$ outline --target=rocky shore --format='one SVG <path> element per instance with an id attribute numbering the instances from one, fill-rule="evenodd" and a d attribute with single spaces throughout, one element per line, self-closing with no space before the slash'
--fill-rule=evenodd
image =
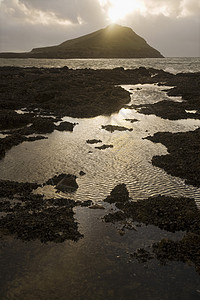
<path id="1" fill-rule="evenodd" d="M 133 224 L 132 228 L 134 228 L 134 222 L 138 222 L 147 225 L 154 225 L 163 230 L 173 232 L 182 231 L 186 233 L 180 241 L 174 241 L 167 239 L 163 239 L 159 242 L 152 244 L 150 251 L 140 248 L 130 255 L 141 262 L 145 262 L 155 257 L 163 263 L 169 260 L 181 261 L 194 264 L 198 273 L 199 271 L 200 274 L 200 212 L 196 205 L 194 199 L 180 197 L 178 198 L 160 195 L 139 201 L 133 202 L 134 199 L 130 199 L 128 191 L 124 183 L 115 187 L 104 201 L 115 205 L 118 210 L 117 212 L 107 214 L 104 218 L 106 222 L 111 222 L 113 223 L 122 221 L 129 223 L 129 229 L 131 229 L 130 222 Z"/>
<path id="2" fill-rule="evenodd" d="M 76 202 L 73 200 L 60 197 L 49 199 L 45 199 L 44 195 L 38 194 L 37 195 L 36 190 L 40 185 L 33 183 L 22 183 L 5 180 L 0 180 L 0 212 L 1 216 L 0 221 L 0 237 L 7 235 L 11 235 L 24 241 L 36 240 L 37 239 L 41 241 L 42 243 L 53 242 L 59 243 L 69 239 L 70 240 L 77 241 L 84 236 L 78 231 L 78 223 L 75 221 L 73 208 L 77 206 L 82 206 L 86 207 L 91 205 L 92 201 Z M 61 174 L 48 180 L 44 185 L 53 185 L 59 191 L 66 192 L 72 192 L 78 188 L 75 175 L 67 174 Z"/>
<path id="3" fill-rule="evenodd" d="M 156 143 L 161 143 L 167 147 L 169 154 L 160 156 L 154 156 L 152 160 L 153 165 L 164 169 L 168 173 L 175 176 L 185 179 L 186 184 L 190 184 L 195 186 L 200 187 L 200 127 L 194 131 L 191 131 L 183 133 L 177 133 L 161 132 L 157 133 L 152 137 L 147 137 L 147 139 Z"/>
<path id="4" fill-rule="evenodd" d="M 0 140 L 0 159 L 3 159 L 9 149 L 25 141 L 29 142 L 47 138 L 55 130 L 72 132 L 77 123 L 63 122 L 62 117 L 67 116 L 81 118 L 88 118 L 103 115 L 109 115 L 118 111 L 123 107 L 133 108 L 144 114 L 153 114 L 162 118 L 171 120 L 188 119 L 200 119 L 200 73 L 179 74 L 175 75 L 160 70 L 140 68 L 133 70 L 125 70 L 121 68 L 110 70 L 73 70 L 66 67 L 58 69 L 0 67 L 0 132 L 3 136 Z M 130 229 L 134 229 L 134 222 L 154 225 L 169 232 L 184 231 L 184 236 L 180 241 L 164 240 L 152 244 L 151 251 L 141 249 L 133 253 L 132 257 L 136 258 L 143 262 L 153 257 L 158 259 L 162 262 L 169 260 L 181 261 L 194 264 L 198 272 L 200 272 L 200 230 L 200 213 L 193 199 L 181 197 L 177 198 L 159 195 L 135 203 L 130 197 L 125 184 L 120 184 L 115 187 L 104 201 L 115 206 L 118 210 L 105 215 L 104 220 L 108 222 L 131 221 Z M 60 197 L 56 199 L 47 199 L 42 195 L 36 194 L 35 190 L 40 186 L 36 183 L 21 183 L 4 180 L 0 180 L 0 205 L 1 217 L 0 221 L 1 235 L 12 235 L 25 241 L 38 239 L 42 242 L 62 242 L 68 239 L 78 241 L 82 236 L 75 221 L 73 208 L 80 205 L 100 209 L 101 205 L 91 206 L 91 201 L 86 201 L 82 203 Z M 185 179 L 186 183 L 200 188 L 200 128 L 194 131 L 177 133 L 159 132 L 146 139 L 156 143 L 161 143 L 166 146 L 169 154 L 161 156 L 153 156 L 152 164 L 163 169 L 169 174 Z M 130 100 L 130 93 L 118 86 L 124 84 L 137 84 L 150 83 L 173 87 L 166 91 L 168 95 L 182 97 L 182 102 L 176 102 L 167 100 L 153 104 L 127 106 Z M 58 192 L 75 192 L 78 188 L 75 175 L 69 174 L 59 174 L 50 179 L 43 185 L 53 185 Z M 121 126 L 111 125 L 102 125 L 101 130 L 106 130 L 114 135 L 113 131 L 130 131 L 134 129 Z M 103 150 L 114 147 L 110 144 L 95 145 L 94 149 Z M 90 145 L 101 143 L 101 140 L 94 139 L 85 141 Z M 137 119 L 125 119 L 133 124 Z M 83 176 L 86 174 L 82 170 L 78 175 Z"/>
<path id="5" fill-rule="evenodd" d="M 5 67 L 0 67 L 0 133 L 9 135 L 0 139 L 0 159 L 4 157 L 7 150 L 16 145 L 24 141 L 31 141 L 35 139 L 41 139 L 41 136 L 29 139 L 31 134 L 44 134 L 53 132 L 55 130 L 62 130 L 73 131 L 75 124 L 68 122 L 62 122 L 58 125 L 54 124 L 64 116 L 79 117 L 77 118 L 94 117 L 100 115 L 108 115 L 119 110 L 130 101 L 130 94 L 117 85 L 126 84 L 149 83 L 163 84 L 175 87 L 167 91 L 168 95 L 178 96 L 182 96 L 183 102 L 162 101 L 154 104 L 134 106 L 133 108 L 138 108 L 141 113 L 154 114 L 163 118 L 175 119 L 186 118 L 200 119 L 200 73 L 179 74 L 175 75 L 160 70 L 156 70 L 152 68 L 148 69 L 142 67 L 132 70 L 125 70 L 122 68 L 116 68 L 112 70 L 93 70 L 89 69 L 77 70 L 70 69 L 67 67 L 57 69 Z M 118 130 L 133 130 L 117 126 L 112 126 L 108 125 L 101 128 L 111 131 Z M 189 110 L 195 111 L 194 113 L 188 112 Z M 20 114 L 17 110 L 21 110 Z"/>

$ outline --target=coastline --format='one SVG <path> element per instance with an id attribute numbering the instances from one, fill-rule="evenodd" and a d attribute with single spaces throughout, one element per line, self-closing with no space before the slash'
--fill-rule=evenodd
<path id="1" fill-rule="evenodd" d="M 1 133 L 6 133 L 10 135 L 1 140 L 0 157 L 4 157 L 7 149 L 24 141 L 28 141 L 28 136 L 32 134 L 43 134 L 53 132 L 55 129 L 72 131 L 75 125 L 68 122 L 62 123 L 57 127 L 54 122 L 62 121 L 62 117 L 67 116 L 79 118 L 91 118 L 100 115 L 109 115 L 120 110 L 123 107 L 132 108 L 137 110 L 143 114 L 153 114 L 162 118 L 171 120 L 188 119 L 186 118 L 200 119 L 200 73 L 181 73 L 174 75 L 161 70 L 141 68 L 130 70 L 125 70 L 122 68 L 116 68 L 112 70 L 93 70 L 89 69 L 77 70 L 73 70 L 66 67 L 57 69 L 53 68 L 49 69 L 2 67 L 0 70 L 2 80 L 0 89 L 1 95 L 0 107 L 1 109 L 1 122 L 0 127 Z M 130 101 L 130 93 L 118 86 L 124 84 L 158 84 L 172 87 L 167 92 L 168 96 L 182 97 L 182 102 L 177 102 L 165 100 L 154 104 L 136 105 L 129 106 L 127 103 Z M 178 168 L 183 169 L 180 177 L 187 179 L 199 186 L 200 180 L 195 174 L 200 174 L 198 159 L 198 153 L 194 153 L 199 146 L 199 139 L 195 138 L 196 144 L 193 151 L 190 148 L 190 137 L 194 133 L 182 133 L 182 137 L 186 136 L 184 150 L 185 164 L 191 165 L 192 171 L 196 164 L 196 169 L 188 175 L 185 169 L 182 165 L 182 159 L 177 146 L 175 147 L 177 152 L 176 159 L 178 165 L 175 170 L 170 158 L 163 167 L 169 174 L 180 174 Z M 164 146 L 167 138 L 167 134 L 159 133 L 162 138 Z M 15 111 L 23 108 L 23 114 L 19 114 Z M 153 163 L 160 166 L 159 162 L 155 163 L 155 158 L 153 158 Z M 154 141 L 153 137 L 148 139 Z M 37 139 L 41 139 L 40 135 Z"/>
<path id="2" fill-rule="evenodd" d="M 143 67 L 131 70 L 116 68 L 112 70 L 97 70 L 87 69 L 75 70 L 67 68 L 28 68 L 0 67 L 1 78 L 0 91 L 1 95 L 0 108 L 0 132 L 3 136 L 0 140 L 0 159 L 4 159 L 11 148 L 24 142 L 31 142 L 42 139 L 47 139 L 46 133 L 52 134 L 54 130 L 73 133 L 79 125 L 75 123 L 63 121 L 63 117 L 67 116 L 79 118 L 92 118 L 103 115 L 110 115 L 122 109 L 133 109 L 144 115 L 154 115 L 163 119 L 172 120 L 192 119 L 200 120 L 200 73 L 180 73 L 176 75 L 152 68 L 148 69 Z M 78 203 L 59 194 L 59 188 L 65 189 L 71 185 L 78 189 L 76 181 L 85 176 L 85 172 L 81 170 L 77 177 L 72 174 L 57 174 L 42 184 L 22 183 L 0 179 L 0 206 L 3 216 L 0 220 L 2 241 L 8 237 L 14 237 L 27 242 L 35 241 L 43 243 L 63 243 L 68 240 L 77 242 L 84 239 L 83 234 L 75 216 L 75 211 L 84 210 L 86 215 L 101 216 L 106 223 L 112 223 L 116 226 L 122 226 L 118 231 L 123 243 L 127 233 L 139 230 L 140 226 L 154 226 L 171 233 L 176 237 L 177 232 L 182 232 L 183 236 L 178 240 L 171 238 L 162 239 L 159 235 L 156 242 L 151 243 L 150 250 L 141 247 L 129 253 L 130 265 L 135 259 L 143 265 L 155 258 L 161 262 L 174 261 L 184 262 L 195 267 L 198 274 L 200 270 L 200 263 L 198 255 L 200 234 L 199 230 L 200 214 L 194 199 L 183 197 L 166 197 L 161 195 L 136 202 L 130 198 L 125 184 L 113 189 L 107 199 L 103 199 L 100 206 L 86 200 Z M 154 135 L 144 138 L 154 143 L 161 143 L 167 147 L 169 154 L 161 156 L 154 156 L 150 163 L 161 168 L 169 174 L 183 178 L 189 184 L 200 187 L 200 158 L 199 153 L 200 145 L 199 128 L 193 131 L 174 133 L 160 131 Z M 155 84 L 161 86 L 168 86 L 167 95 L 175 97 L 182 97 L 182 102 L 167 101 L 151 104 L 129 105 L 131 94 L 120 87 L 126 84 Z M 47 185 L 56 187 L 58 193 L 56 199 L 46 199 L 44 195 L 36 193 L 37 189 Z M 112 135 L 115 130 L 129 132 L 129 128 L 111 125 L 101 127 Z M 106 149 L 114 147 L 110 144 L 98 147 L 101 153 Z M 92 145 L 101 142 L 97 139 L 86 141 Z M 126 119 L 134 123 L 138 119 Z"/>

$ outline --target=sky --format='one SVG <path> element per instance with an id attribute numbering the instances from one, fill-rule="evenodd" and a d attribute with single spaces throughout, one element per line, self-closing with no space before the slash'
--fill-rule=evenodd
<path id="1" fill-rule="evenodd" d="M 10 51 L 17 52 L 29 51 L 33 48 L 55 45 L 59 44 L 67 40 L 81 36 L 103 28 L 112 23 L 130 27 L 139 35 L 143 37 L 150 45 L 158 50 L 166 57 L 200 57 L 200 0 L 0 0 L 0 52 Z"/>

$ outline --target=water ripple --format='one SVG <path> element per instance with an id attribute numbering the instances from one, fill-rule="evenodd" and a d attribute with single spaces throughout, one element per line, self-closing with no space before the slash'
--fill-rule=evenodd
<path id="1" fill-rule="evenodd" d="M 91 200 L 95 202 L 100 202 L 109 194 L 116 184 L 122 183 L 126 183 L 131 197 L 135 200 L 141 199 L 160 194 L 165 195 L 194 197 L 200 206 L 200 190 L 192 186 L 186 185 L 182 179 L 168 175 L 164 170 L 155 167 L 151 164 L 151 160 L 154 155 L 163 155 L 167 154 L 167 149 L 161 144 L 156 144 L 144 139 L 146 136 L 151 135 L 158 131 L 181 132 L 195 129 L 200 126 L 200 121 L 191 119 L 174 121 L 166 120 L 160 118 L 153 115 L 147 116 L 130 109 L 122 109 L 120 112 L 107 117 L 103 116 L 89 119 L 75 119 L 67 117 L 63 119 L 80 123 L 75 128 L 73 133 L 55 131 L 49 135 L 47 140 L 36 141 L 31 143 L 25 142 L 15 147 L 8 151 L 5 158 L 0 161 L 1 178 L 10 180 L 36 182 L 42 183 L 53 176 L 57 173 L 69 173 L 74 174 L 78 177 L 77 181 L 79 186 L 77 193 L 62 195 L 77 200 Z M 137 98 L 137 92 L 143 100 L 153 103 L 166 98 L 166 93 L 161 91 L 160 87 L 153 85 L 141 85 L 139 91 L 133 86 L 126 86 L 125 88 L 132 91 L 132 104 Z M 116 131 L 112 133 L 103 130 L 101 126 L 107 124 L 118 125 L 130 128 L 134 128 L 132 132 L 127 132 Z M 102 144 L 112 144 L 113 148 L 102 150 L 95 149 L 95 145 L 86 144 L 86 140 L 95 138 L 102 140 Z M 48 197 L 57 196 L 53 188 L 47 187 L 42 190 Z M 135 119 L 139 121 L 132 123 L 124 119 Z M 153 94 L 150 92 L 151 97 L 146 97 L 148 91 L 154 90 Z M 85 176 L 78 176 L 81 170 L 85 172 Z"/>

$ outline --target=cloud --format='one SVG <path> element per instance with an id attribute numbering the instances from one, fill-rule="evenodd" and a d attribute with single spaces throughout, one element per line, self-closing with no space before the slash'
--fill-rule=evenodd
<path id="1" fill-rule="evenodd" d="M 38 12 L 43 15 L 52 15 L 59 20 L 67 20 L 75 24 L 79 24 L 81 19 L 84 22 L 95 20 L 95 16 L 98 20 L 100 10 L 101 11 L 99 3 L 97 0 L 56 0 L 58 1 L 52 0 L 16 0 L 11 1 L 15 2 L 15 7 L 18 6 L 21 10 L 26 11 L 32 13 Z M 5 0 L 2 2 L 6 3 L 12 0 L 10 0 Z"/>
<path id="2" fill-rule="evenodd" d="M 104 9 L 108 11 L 111 7 L 120 8 L 126 5 L 128 5 L 130 9 L 130 13 L 131 13 L 136 9 L 138 13 L 145 16 L 154 15 L 162 15 L 170 17 L 177 17 L 196 16 L 198 13 L 200 16 L 200 1 L 198 0 L 133 0 L 135 1 L 129 0 L 98 0 L 100 4 Z"/>
<path id="3" fill-rule="evenodd" d="M 171 56 L 196 56 L 200 55 L 199 49 L 200 23 L 200 0 L 55 0 L 0 0 L 0 51 L 28 51 L 36 47 L 52 45 L 58 44 L 66 40 L 80 36 L 99 29 L 108 25 L 109 21 L 109 11 L 116 12 L 117 6 L 121 9 L 118 15 L 120 16 L 123 5 L 127 6 L 123 9 L 124 17 L 118 22 L 122 25 L 130 26 L 134 31 L 146 39 L 149 44 L 161 51 L 164 55 Z"/>
<path id="4" fill-rule="evenodd" d="M 51 0 L 45 1 L 47 0 L 40 1 L 36 0 L 32 1 L 26 0 L 0 0 L 0 51 L 27 51 L 35 47 L 58 44 L 65 40 L 85 34 L 91 31 L 99 29 L 105 25 L 104 20 L 103 12 L 97 0 L 59 0 L 55 1 Z"/>
<path id="5" fill-rule="evenodd" d="M 12 20 L 14 20 L 17 22 L 29 23 L 36 24 L 54 24 L 59 23 L 57 24 L 68 25 L 73 23 L 70 19 L 66 18 L 59 17 L 53 10 L 43 10 L 39 8 L 31 7 L 27 6 L 23 1 L 15 0 L 3 0 L 1 4 L 1 15 L 3 15 Z"/>

